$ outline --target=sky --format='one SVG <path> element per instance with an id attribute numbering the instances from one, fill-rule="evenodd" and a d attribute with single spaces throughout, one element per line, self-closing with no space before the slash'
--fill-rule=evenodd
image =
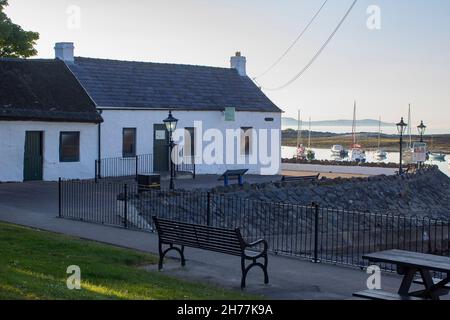
<path id="1" fill-rule="evenodd" d="M 266 95 L 284 111 L 286 116 L 295 117 L 300 108 L 304 119 L 311 117 L 313 120 L 352 119 L 353 101 L 357 101 L 357 115 L 359 119 L 382 119 L 387 122 L 398 122 L 401 116 L 407 117 L 408 104 L 411 102 L 413 125 L 418 125 L 422 119 L 429 128 L 450 128 L 450 0 L 360 0 L 334 38 L 307 72 L 290 86 L 278 91 L 263 89 L 279 87 L 294 77 L 308 62 L 329 36 L 353 0 L 329 0 L 316 21 L 284 59 L 267 75 L 257 79 Z M 239 50 L 247 59 L 247 73 L 251 78 L 260 75 L 290 46 L 325 0 L 95 0 L 9 0 L 8 15 L 25 29 L 40 32 L 40 39 L 37 44 L 38 58 L 54 58 L 54 42 L 75 42 L 75 56 L 229 67 L 229 57 Z M 367 22 L 371 15 L 366 10 L 374 4 L 380 8 L 380 29 L 368 29 Z"/>

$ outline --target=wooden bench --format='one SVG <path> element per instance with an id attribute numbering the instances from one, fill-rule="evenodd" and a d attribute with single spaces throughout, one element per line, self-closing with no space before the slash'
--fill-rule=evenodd
<path id="1" fill-rule="evenodd" d="M 163 260 L 166 254 L 172 250 L 177 251 L 181 257 L 181 265 L 185 266 L 184 248 L 188 247 L 217 252 L 241 257 L 241 267 L 242 271 L 241 288 L 245 287 L 247 273 L 252 268 L 256 266 L 260 267 L 264 273 L 264 283 L 268 284 L 269 281 L 267 268 L 268 260 L 267 250 L 268 246 L 266 241 L 262 239 L 248 244 L 243 238 L 239 228 L 235 229 L 226 229 L 186 223 L 170 220 L 158 218 L 153 215 L 153 219 L 159 238 L 159 262 L 158 267 L 160 271 L 163 266 Z M 167 249 L 163 250 L 163 245 L 169 245 Z M 252 262 L 246 266 L 248 260 Z M 262 250 L 257 249 L 262 245 Z M 258 261 L 262 258 L 262 262 Z"/>
<path id="2" fill-rule="evenodd" d="M 241 187 L 243 184 L 243 178 L 244 174 L 249 170 L 247 169 L 238 169 L 236 170 L 228 170 L 223 173 L 219 179 L 220 180 L 224 179 L 224 185 L 227 186 L 229 185 L 229 180 L 234 178 L 238 179 L 238 182 Z"/>
<path id="3" fill-rule="evenodd" d="M 314 181 L 319 179 L 320 175 L 320 173 L 316 175 L 306 176 L 282 176 L 281 182 L 301 181 Z"/>
<path id="4" fill-rule="evenodd" d="M 353 296 L 360 298 L 375 300 L 407 300 L 405 301 L 414 300 L 424 300 L 424 299 L 416 297 L 406 295 L 402 295 L 394 293 L 392 293 L 380 290 L 366 290 L 354 293 L 353 292 Z"/>

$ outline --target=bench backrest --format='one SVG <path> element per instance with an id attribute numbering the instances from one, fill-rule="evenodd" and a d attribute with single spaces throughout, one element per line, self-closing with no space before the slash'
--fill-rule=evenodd
<path id="1" fill-rule="evenodd" d="M 240 256 L 245 247 L 241 234 L 239 229 L 229 229 L 219 228 L 187 223 L 153 217 L 160 241 L 195 248 L 203 249 L 227 254 Z"/>

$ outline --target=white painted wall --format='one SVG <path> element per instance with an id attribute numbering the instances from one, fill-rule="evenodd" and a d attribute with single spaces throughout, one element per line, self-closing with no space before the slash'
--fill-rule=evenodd
<path id="1" fill-rule="evenodd" d="M 102 158 L 113 158 L 122 156 L 122 132 L 123 128 L 137 128 L 137 154 L 153 154 L 153 124 L 161 124 L 168 114 L 168 110 L 116 110 L 104 109 L 102 113 L 103 118 L 101 139 L 102 151 Z M 225 129 L 239 129 L 242 127 L 252 127 L 257 130 L 262 129 L 269 129 L 281 130 L 281 113 L 253 112 L 236 112 L 236 117 L 234 122 L 225 121 L 224 113 L 220 111 L 174 111 L 173 116 L 179 120 L 177 128 L 194 127 L 194 121 L 202 121 L 202 127 L 203 133 L 209 129 L 218 129 L 225 135 Z M 245 164 L 236 164 L 232 165 L 222 164 L 198 164 L 196 167 L 197 173 L 204 174 L 214 174 L 223 173 L 226 169 L 241 168 L 248 168 L 250 173 L 257 174 L 261 174 L 261 161 L 258 160 L 258 163 L 253 165 Z M 267 172 L 264 174 L 276 174 L 280 171 L 281 143 L 281 132 L 278 132 L 276 150 L 271 158 L 272 166 L 276 169 L 272 172 Z M 264 120 L 269 117 L 274 119 L 273 123 Z M 183 145 L 183 141 L 179 141 L 179 145 Z M 226 154 L 225 146 L 222 154 Z M 269 147 L 268 155 L 272 153 Z M 270 138 L 266 144 L 270 144 Z M 242 156 L 241 161 L 246 160 Z"/>
<path id="2" fill-rule="evenodd" d="M 11 181 L 23 181 L 24 150 L 25 142 L 25 131 L 43 131 L 43 149 L 44 153 L 43 174 L 43 179 L 47 181 L 56 181 L 59 177 L 69 179 L 84 179 L 93 178 L 95 174 L 94 168 L 97 155 L 97 124 L 71 123 L 38 122 L 24 121 L 0 121 L 0 181 L 4 182 Z M 80 161 L 59 163 L 59 139 L 61 131 L 80 131 Z"/>

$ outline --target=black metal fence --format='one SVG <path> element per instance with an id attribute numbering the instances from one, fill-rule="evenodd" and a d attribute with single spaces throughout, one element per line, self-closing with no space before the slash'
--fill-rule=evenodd
<path id="1" fill-rule="evenodd" d="M 270 251 L 276 254 L 300 257 L 318 261 L 362 267 L 366 264 L 361 258 L 363 254 L 388 249 L 398 249 L 443 255 L 450 255 L 450 222 L 424 217 L 410 217 L 387 214 L 379 214 L 332 209 L 315 203 L 307 206 L 250 200 L 237 197 L 204 192 L 190 192 L 146 190 L 139 190 L 137 184 L 83 181 L 59 181 L 59 211 L 60 217 L 117 226 L 126 228 L 154 232 L 154 227 L 151 217 L 155 216 L 187 222 L 227 228 L 240 228 L 245 238 L 250 241 L 262 238 L 268 241 Z M 389 271 L 390 266 L 384 266 Z"/>

